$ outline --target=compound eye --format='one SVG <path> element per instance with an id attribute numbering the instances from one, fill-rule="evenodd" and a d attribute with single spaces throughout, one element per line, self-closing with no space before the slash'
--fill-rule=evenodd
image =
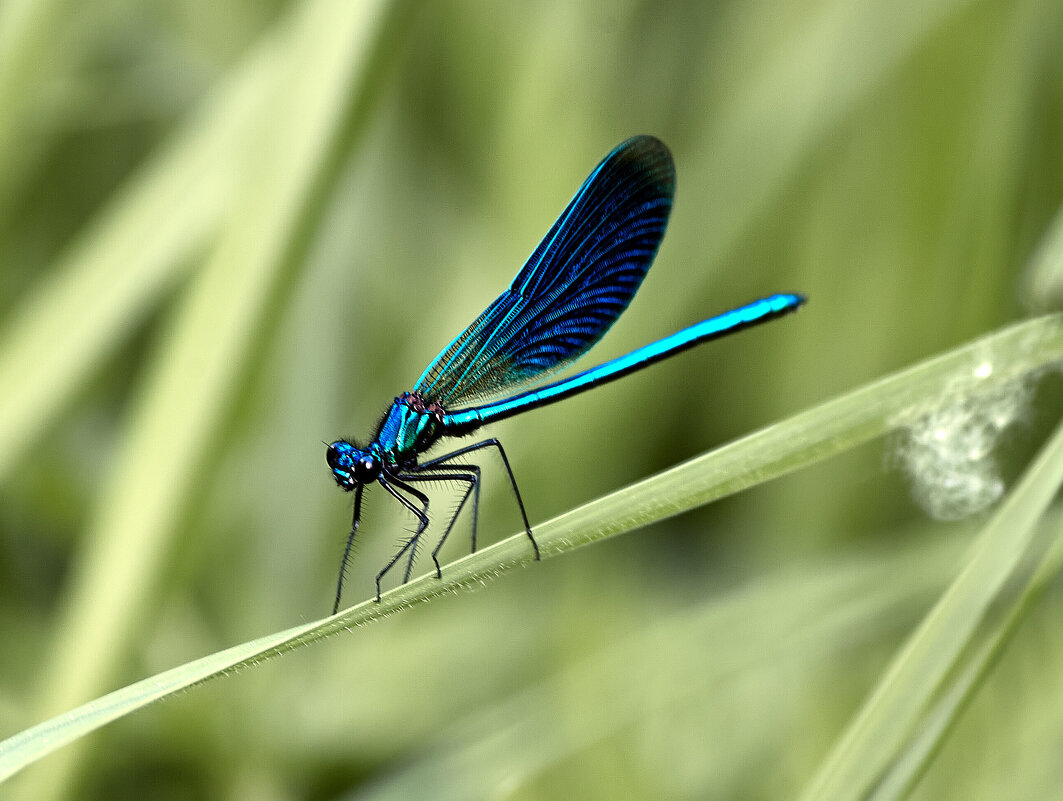
<path id="1" fill-rule="evenodd" d="M 352 465 L 352 460 L 350 455 L 349 448 L 345 447 L 346 443 L 333 443 L 327 446 L 326 460 L 329 467 L 333 469 L 349 470 Z"/>
<path id="2" fill-rule="evenodd" d="M 351 490 L 358 481 L 355 472 L 360 468 L 360 460 L 354 458 L 361 453 L 349 443 L 342 441 L 337 441 L 327 446 L 326 461 L 332 471 L 337 484 L 346 490 Z"/>

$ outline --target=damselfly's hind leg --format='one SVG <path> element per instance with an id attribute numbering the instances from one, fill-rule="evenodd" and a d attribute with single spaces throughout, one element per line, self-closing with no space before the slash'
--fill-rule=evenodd
<path id="1" fill-rule="evenodd" d="M 493 447 L 497 449 L 507 472 L 512 491 L 520 511 L 527 536 L 534 550 L 536 560 L 540 560 L 541 556 L 539 547 L 532 532 L 523 501 L 507 456 L 499 441 L 495 437 L 459 449 L 424 463 L 417 467 L 415 472 L 437 469 L 441 467 L 447 467 L 447 463 L 456 458 L 477 450 Z M 478 514 L 478 491 L 474 503 L 474 515 Z"/>
<path id="2" fill-rule="evenodd" d="M 477 450 L 492 447 L 497 449 L 505 466 L 513 494 L 519 509 L 527 536 L 533 547 L 536 560 L 540 559 L 540 551 L 531 529 L 523 502 L 507 456 L 498 439 L 489 439 L 457 450 L 424 463 L 403 474 L 390 473 L 377 479 L 382 486 L 419 520 L 417 530 L 376 576 L 377 602 L 381 597 L 381 583 L 386 574 L 405 556 L 406 560 L 403 583 L 409 580 L 416 557 L 420 538 L 428 526 L 429 498 L 410 484 L 415 483 L 457 481 L 467 484 L 464 493 L 439 542 L 432 551 L 437 577 L 442 577 L 438 554 L 449 536 L 457 519 L 471 495 L 473 499 L 472 551 L 476 552 L 481 470 L 477 465 L 453 462 L 456 458 Z M 420 506 L 405 496 L 403 492 L 415 498 Z"/>
<path id="3" fill-rule="evenodd" d="M 442 465 L 437 464 L 424 466 L 422 473 L 402 474 L 403 480 L 413 482 L 443 482 L 452 480 L 464 482 L 466 486 L 461 498 L 449 521 L 444 533 L 432 552 L 432 558 L 436 568 L 437 578 L 442 578 L 441 567 L 438 559 L 438 555 L 450 534 L 469 497 L 473 496 L 472 540 L 471 551 L 476 552 L 478 510 L 480 491 L 480 468 L 475 465 L 453 463 Z"/>

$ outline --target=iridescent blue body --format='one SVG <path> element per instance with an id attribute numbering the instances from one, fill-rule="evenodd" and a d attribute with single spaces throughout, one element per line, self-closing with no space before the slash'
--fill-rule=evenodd
<path id="1" fill-rule="evenodd" d="M 483 440 L 422 463 L 418 458 L 442 438 L 465 436 L 490 423 L 555 402 L 616 379 L 696 345 L 772 319 L 797 309 L 805 300 L 797 294 L 775 294 L 701 322 L 609 362 L 538 388 L 517 391 L 520 387 L 569 365 L 596 343 L 629 304 L 651 264 L 665 230 L 675 188 L 674 164 L 665 145 L 651 136 L 629 138 L 611 152 L 590 175 L 509 287 L 427 367 L 412 391 L 396 397 L 368 447 L 340 439 L 328 445 L 327 461 L 340 488 L 355 492 L 354 515 L 340 572 L 334 609 L 338 610 L 346 566 L 360 520 L 362 490 L 376 481 L 418 519 L 418 529 L 376 577 L 378 601 L 382 577 L 406 555 L 405 581 L 410 577 L 420 539 L 428 525 L 429 498 L 413 484 L 457 481 L 465 487 L 460 501 L 432 555 L 438 576 L 442 574 L 437 555 L 469 497 L 473 497 L 472 550 L 476 550 L 476 526 L 480 486 L 480 467 L 461 458 L 480 449 L 495 448 L 501 456 L 535 556 L 539 551 L 506 453 L 497 439 Z"/>

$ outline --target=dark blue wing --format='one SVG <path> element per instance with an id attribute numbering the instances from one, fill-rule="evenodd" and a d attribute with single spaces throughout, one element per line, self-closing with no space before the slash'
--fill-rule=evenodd
<path id="1" fill-rule="evenodd" d="M 590 349 L 630 303 L 652 262 L 665 231 L 675 189 L 675 169 L 668 148 L 653 136 L 638 136 L 619 145 L 593 171 L 508 288 L 431 363 L 413 390 L 447 408 L 505 393 L 527 382 L 562 368 Z"/>

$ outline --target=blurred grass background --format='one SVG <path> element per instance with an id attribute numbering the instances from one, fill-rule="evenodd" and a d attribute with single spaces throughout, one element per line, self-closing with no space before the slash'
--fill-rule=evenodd
<path id="1" fill-rule="evenodd" d="M 614 145 L 634 133 L 655 133 L 673 148 L 680 182 L 668 236 L 638 299 L 589 360 L 600 362 L 723 309 L 774 291 L 804 291 L 812 300 L 801 314 L 672 360 L 614 385 L 499 426 L 533 523 L 1022 316 L 1021 278 L 1063 199 L 1063 8 L 1049 0 L 541 3 L 510 7 L 471 3 L 134 4 L 13 1 L 0 8 L 0 674 L 0 737 L 142 676 L 327 612 L 350 510 L 326 471 L 321 440 L 367 435 L 391 397 L 409 387 L 432 356 L 505 287 L 591 168 Z M 638 533 L 515 573 L 482 592 L 430 604 L 143 711 L 29 769 L 3 789 L 20 798 L 776 798 L 799 793 L 896 648 L 954 574 L 972 524 L 931 523 L 910 499 L 891 439 Z M 1056 633 L 1063 594 L 1050 587 L 916 789 L 915 798 L 1062 798 L 1058 743 L 1063 739 L 1063 640 Z M 360 600 L 407 522 L 381 494 L 371 492 L 347 599 Z M 1005 478 L 1014 478 L 1058 416 L 1063 388 L 1050 376 L 997 448 Z M 480 531 L 491 540 L 518 528 L 499 468 L 489 465 Z"/>

